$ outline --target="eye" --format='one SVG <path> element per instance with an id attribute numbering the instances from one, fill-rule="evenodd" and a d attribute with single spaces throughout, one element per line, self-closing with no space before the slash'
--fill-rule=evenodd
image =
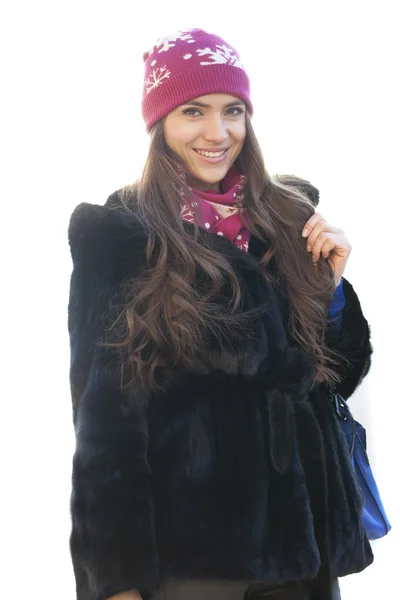
<path id="1" fill-rule="evenodd" d="M 195 108 L 188 108 L 183 110 L 183 114 L 186 115 L 193 117 L 196 117 L 201 115 L 202 114 L 199 109 Z"/>
<path id="2" fill-rule="evenodd" d="M 244 110 L 242 107 L 238 106 L 239 107 L 232 107 L 228 109 L 227 113 L 230 115 L 235 116 L 239 116 L 243 114 L 244 114 Z"/>

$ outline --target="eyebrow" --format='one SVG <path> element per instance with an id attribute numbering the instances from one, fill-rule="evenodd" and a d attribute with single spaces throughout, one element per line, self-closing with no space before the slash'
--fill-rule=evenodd
<path id="1" fill-rule="evenodd" d="M 193 100 L 184 104 L 184 105 L 189 106 L 194 106 L 204 108 L 211 108 L 211 106 L 207 104 L 197 101 Z M 224 105 L 224 108 L 229 108 L 240 105 L 245 106 L 244 102 L 240 100 L 230 102 Z"/>

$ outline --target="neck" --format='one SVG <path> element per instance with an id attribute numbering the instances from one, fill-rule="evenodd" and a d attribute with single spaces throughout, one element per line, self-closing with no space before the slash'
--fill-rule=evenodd
<path id="1" fill-rule="evenodd" d="M 222 193 L 222 189 L 221 182 L 209 183 L 200 180 L 195 178 L 189 178 L 188 183 L 190 187 L 196 190 L 196 189 L 200 191 L 212 190 L 218 192 L 218 193 Z"/>

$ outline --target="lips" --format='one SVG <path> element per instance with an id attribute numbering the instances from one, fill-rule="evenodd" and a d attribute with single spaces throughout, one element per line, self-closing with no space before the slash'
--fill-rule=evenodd
<path id="1" fill-rule="evenodd" d="M 228 157 L 228 153 L 229 147 L 224 149 L 193 149 L 197 157 L 199 165 L 200 164 L 212 166 L 216 166 L 226 162 Z"/>
<path id="2" fill-rule="evenodd" d="M 220 158 L 225 155 L 228 150 L 227 148 L 221 149 L 212 149 L 214 150 L 208 149 L 198 149 L 194 148 L 193 150 L 199 155 L 203 157 L 210 158 Z"/>

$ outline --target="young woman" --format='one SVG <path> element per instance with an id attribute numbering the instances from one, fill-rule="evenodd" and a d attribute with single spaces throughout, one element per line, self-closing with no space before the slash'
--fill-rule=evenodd
<path id="1" fill-rule="evenodd" d="M 73 212 L 69 232 L 73 266 L 69 311 L 71 350 L 71 381 L 76 439 L 73 472 L 71 550 L 79 600 L 159 600 L 316 599 L 341 598 L 336 578 L 365 569 L 373 560 L 361 519 L 362 503 L 342 434 L 334 414 L 332 392 L 349 398 L 368 370 L 371 352 L 368 327 L 355 292 L 343 275 L 351 247 L 343 232 L 315 212 L 320 192 L 308 182 L 297 177 L 268 175 L 251 123 L 252 112 L 248 77 L 236 51 L 222 39 L 195 28 L 161 40 L 146 54 L 142 113 L 152 141 L 141 180 L 111 195 L 104 205 L 81 204 Z"/>

